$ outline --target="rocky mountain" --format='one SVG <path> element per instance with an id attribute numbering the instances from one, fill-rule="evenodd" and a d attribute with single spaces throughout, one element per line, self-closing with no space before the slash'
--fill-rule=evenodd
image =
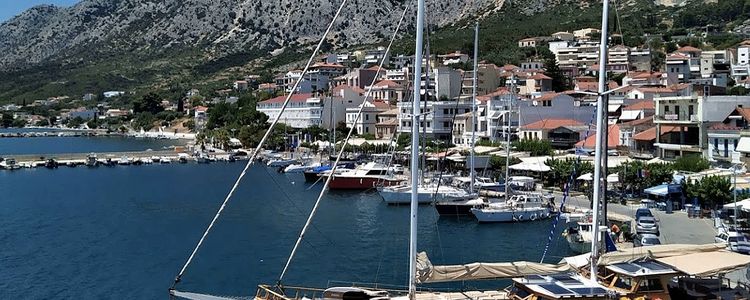
<path id="1" fill-rule="evenodd" d="M 0 25 L 0 68 L 22 68 L 43 62 L 56 61 L 86 60 L 90 53 L 117 55 L 121 53 L 157 53 L 169 49 L 198 49 L 209 57 L 219 57 L 237 52 L 255 50 L 269 51 L 289 45 L 302 44 L 319 39 L 341 2 L 327 0 L 84 0 L 71 7 L 37 6 Z M 332 42 L 339 46 L 344 46 L 378 41 L 392 32 L 405 4 L 412 5 L 414 1 L 396 0 L 371 1 L 363 0 L 349 0 L 332 35 Z M 441 26 L 503 7 L 504 0 L 461 0 L 455 1 L 429 0 L 428 5 L 430 23 Z M 407 25 L 414 23 L 414 13 L 408 13 Z M 540 7 L 551 0 L 533 0 Z"/>

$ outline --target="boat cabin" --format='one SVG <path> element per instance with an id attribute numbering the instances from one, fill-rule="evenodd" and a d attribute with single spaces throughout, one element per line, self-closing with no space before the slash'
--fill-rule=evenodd
<path id="1" fill-rule="evenodd" d="M 609 299 L 609 297 L 618 294 L 595 282 L 589 280 L 577 274 L 559 274 L 557 275 L 532 275 L 513 279 L 513 284 L 506 290 L 509 299 L 516 300 L 536 300 L 559 299 Z"/>
<path id="2" fill-rule="evenodd" d="M 626 295 L 631 298 L 644 297 L 648 297 L 648 299 L 658 299 L 667 300 L 671 299 L 668 289 L 668 284 L 674 276 L 678 275 L 679 272 L 664 264 L 654 261 L 642 261 L 638 262 L 619 263 L 606 266 L 603 271 L 604 275 L 601 283 L 610 289 Z"/>

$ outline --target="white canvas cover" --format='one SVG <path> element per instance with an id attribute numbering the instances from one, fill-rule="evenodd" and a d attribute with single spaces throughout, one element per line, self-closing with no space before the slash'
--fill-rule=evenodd
<path id="1" fill-rule="evenodd" d="M 433 266 L 425 252 L 420 252 L 417 257 L 417 279 L 418 283 L 459 281 L 470 280 L 509 278 L 522 277 L 528 275 L 547 275 L 568 272 L 572 270 L 567 263 L 559 264 L 547 264 L 528 262 L 476 263 L 461 265 Z"/>
<path id="2" fill-rule="evenodd" d="M 620 250 L 603 254 L 598 261 L 598 265 L 606 265 L 636 261 L 644 259 L 657 259 L 667 257 L 683 256 L 696 253 L 721 251 L 726 248 L 726 244 L 720 243 L 714 244 L 695 245 L 691 244 L 673 244 L 639 247 L 628 249 Z"/>
<path id="3" fill-rule="evenodd" d="M 702 252 L 679 256 L 667 257 L 656 259 L 658 261 L 668 265 L 675 269 L 688 275 L 702 277 L 724 274 L 738 269 L 747 267 L 750 263 L 750 256 L 723 250 L 724 251 L 706 252 Z"/>

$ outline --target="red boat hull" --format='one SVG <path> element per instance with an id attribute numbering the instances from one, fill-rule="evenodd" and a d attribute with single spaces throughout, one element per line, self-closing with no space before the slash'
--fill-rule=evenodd
<path id="1" fill-rule="evenodd" d="M 395 179 L 385 179 L 374 177 L 344 177 L 334 176 L 329 185 L 329 189 L 348 190 L 362 190 L 374 188 L 380 186 L 394 186 L 400 184 L 403 180 Z"/>

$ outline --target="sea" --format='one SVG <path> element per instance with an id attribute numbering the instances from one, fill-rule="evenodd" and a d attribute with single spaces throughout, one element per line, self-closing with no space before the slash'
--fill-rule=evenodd
<path id="1" fill-rule="evenodd" d="M 50 169 L 40 168 L 0 172 L 0 299 L 166 299 L 177 275 L 213 217 L 247 161 L 205 164 L 183 164 Z M 180 290 L 226 296 L 254 296 L 258 284 L 276 284 L 288 257 L 321 189 L 321 184 L 306 183 L 302 174 L 283 174 L 262 164 L 251 166 L 240 186 L 176 287 Z M 400 288 L 408 283 L 409 206 L 387 206 L 375 191 L 349 192 L 331 191 L 323 199 L 282 283 L 289 286 L 329 287 L 358 283 Z M 433 264 L 459 264 L 477 262 L 540 261 L 548 238 L 553 237 L 545 262 L 555 263 L 572 254 L 560 233 L 566 227 L 561 223 L 551 235 L 552 221 L 500 224 L 479 224 L 470 217 L 440 217 L 431 205 L 419 206 L 418 249 L 427 253 Z M 17 138 L 0 140 L 0 153 L 51 153 L 55 151 L 129 151 L 157 147 L 160 141 L 119 138 L 54 138 Z M 441 289 L 504 288 L 510 283 L 506 280 L 423 285 L 425 289 Z"/>

